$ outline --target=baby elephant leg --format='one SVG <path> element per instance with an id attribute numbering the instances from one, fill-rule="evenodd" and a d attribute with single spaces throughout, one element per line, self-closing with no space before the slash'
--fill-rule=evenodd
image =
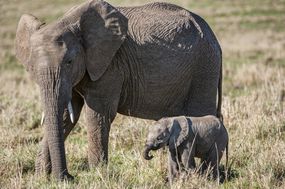
<path id="1" fill-rule="evenodd" d="M 200 174 L 204 175 L 205 174 L 208 176 L 213 175 L 213 179 L 216 179 L 219 174 L 218 170 L 216 169 L 219 168 L 215 165 L 217 165 L 216 160 L 215 158 L 211 159 L 207 159 L 209 158 L 205 159 L 201 159 L 201 161 Z"/>
<path id="2" fill-rule="evenodd" d="M 183 165 L 187 172 L 190 169 L 195 169 L 196 167 L 195 160 L 194 158 L 195 154 L 194 150 L 190 149 L 185 149 L 182 154 L 181 158 Z"/>
<path id="3" fill-rule="evenodd" d="M 205 163 L 207 165 L 207 169 L 209 167 L 213 174 L 213 179 L 218 179 L 219 177 L 219 166 L 218 168 L 222 155 L 222 153 L 217 146 L 218 145 L 214 145 L 212 149 L 210 150 L 209 155 Z"/>
<path id="4" fill-rule="evenodd" d="M 172 182 L 174 178 L 178 176 L 179 172 L 178 158 L 176 157 L 176 153 L 173 153 L 169 152 L 169 170 L 168 181 Z"/>
<path id="5" fill-rule="evenodd" d="M 201 158 L 199 170 L 199 172 L 201 175 L 206 173 L 205 172 L 207 169 L 206 159 L 202 158 Z"/>

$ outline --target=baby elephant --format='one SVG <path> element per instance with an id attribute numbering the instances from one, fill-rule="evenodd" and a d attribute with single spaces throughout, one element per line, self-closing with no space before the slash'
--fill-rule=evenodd
<path id="1" fill-rule="evenodd" d="M 144 152 L 144 158 L 148 160 L 154 158 L 148 154 L 152 150 L 157 150 L 165 146 L 169 146 L 169 164 L 170 172 L 169 179 L 172 179 L 178 175 L 179 169 L 183 168 L 187 170 L 196 168 L 194 157 L 200 158 L 202 163 L 201 167 L 202 173 L 210 167 L 213 171 L 213 177 L 217 179 L 218 173 L 218 165 L 225 149 L 226 149 L 226 163 L 228 160 L 228 133 L 222 122 L 214 116 L 209 115 L 202 117 L 187 117 L 183 116 L 175 117 L 163 118 L 156 122 L 154 126 L 150 127 L 148 136 Z"/>

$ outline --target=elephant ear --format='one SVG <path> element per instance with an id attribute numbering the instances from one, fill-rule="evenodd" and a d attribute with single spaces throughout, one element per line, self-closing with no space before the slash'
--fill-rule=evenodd
<path id="1" fill-rule="evenodd" d="M 26 68 L 28 68 L 28 64 L 31 51 L 30 40 L 31 37 L 33 33 L 39 29 L 44 23 L 43 23 L 36 18 L 35 16 L 28 14 L 23 14 L 21 17 L 17 27 L 15 42 L 15 46 L 16 56 L 19 61 L 23 63 Z"/>
<path id="2" fill-rule="evenodd" d="M 89 3 L 87 10 L 82 14 L 80 21 L 80 25 L 83 38 L 83 43 L 86 53 L 87 63 L 87 70 L 90 76 L 93 81 L 97 80 L 101 77 L 108 67 L 117 51 L 123 42 L 125 38 L 127 30 L 127 19 L 116 9 L 109 4 L 103 1 L 96 1 L 94 0 Z"/>
<path id="3" fill-rule="evenodd" d="M 173 124 L 170 130 L 170 135 L 169 148 L 173 150 L 180 146 L 182 142 L 184 142 L 187 138 L 189 135 L 189 127 L 187 119 L 184 117 L 182 116 L 175 119 L 174 118 Z"/>

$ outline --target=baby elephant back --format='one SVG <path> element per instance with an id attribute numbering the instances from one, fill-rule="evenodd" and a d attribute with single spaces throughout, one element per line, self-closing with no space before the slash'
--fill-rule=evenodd
<path id="1" fill-rule="evenodd" d="M 209 116 L 199 117 L 190 117 L 190 119 L 192 123 L 192 129 L 194 134 L 197 134 L 197 139 L 201 140 L 200 141 L 199 143 L 204 143 L 200 145 L 206 146 L 213 145 L 215 142 L 216 144 L 225 143 L 225 146 L 228 140 L 228 134 L 223 124 L 217 117 L 210 115 Z"/>

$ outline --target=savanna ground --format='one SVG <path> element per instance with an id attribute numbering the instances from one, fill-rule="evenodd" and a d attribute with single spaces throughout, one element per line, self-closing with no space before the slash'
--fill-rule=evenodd
<path id="1" fill-rule="evenodd" d="M 223 92 L 223 107 L 224 121 L 230 136 L 230 162 L 229 181 L 219 185 L 215 182 L 193 175 L 186 179 L 181 179 L 174 183 L 173 188 L 285 188 L 285 21 L 285 0 L 212 1 L 210 0 L 192 1 L 175 0 L 170 2 L 180 5 L 202 16 L 210 25 L 216 34 L 221 44 L 223 51 L 224 79 Z M 0 0 L 0 123 L 0 188 L 102 188 L 163 188 L 170 187 L 163 182 L 167 172 L 167 158 L 166 151 L 155 152 L 155 158 L 151 161 L 147 161 L 142 158 L 142 152 L 149 121 L 118 115 L 112 126 L 110 137 L 109 164 L 89 171 L 87 165 L 87 146 L 84 113 L 78 124 L 66 142 L 68 165 L 71 174 L 76 175 L 75 181 L 71 183 L 58 183 L 34 174 L 34 162 L 42 135 L 42 129 L 40 125 L 41 107 L 38 88 L 21 65 L 15 59 L 13 47 L 16 25 L 22 13 L 31 13 L 42 19 L 48 23 L 58 18 L 73 5 L 78 4 L 84 0 L 12 0 L 6 1 Z M 138 5 L 151 1 L 137 0 L 108 0 L 112 5 Z M 225 164 L 224 157 L 221 164 Z"/>

